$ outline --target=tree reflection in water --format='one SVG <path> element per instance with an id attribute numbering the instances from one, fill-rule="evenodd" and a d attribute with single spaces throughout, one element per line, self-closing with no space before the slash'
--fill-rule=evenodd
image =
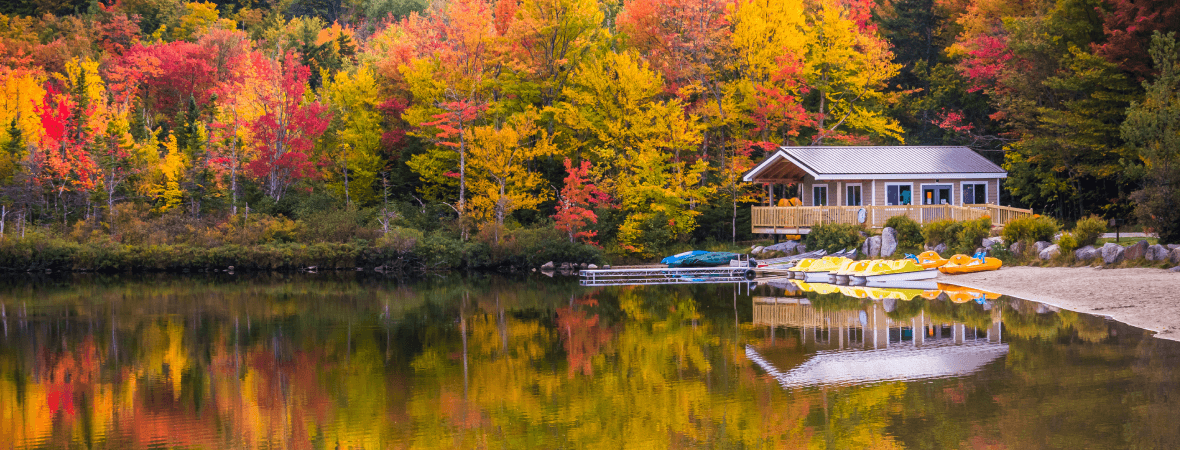
<path id="1" fill-rule="evenodd" d="M 13 447 L 400 448 L 550 447 L 1003 448 L 1099 447 L 1180 448 L 1177 426 L 1180 347 L 1121 324 L 1006 297 L 983 304 L 919 298 L 886 302 L 830 296 L 801 296 L 763 286 L 749 296 L 728 285 L 583 289 L 568 279 L 474 276 L 404 280 L 351 274 L 236 276 L 93 276 L 8 280 L 0 288 L 0 442 Z M 850 352 L 969 344 L 972 339 L 1006 345 L 1006 352 L 966 374 L 930 379 L 885 379 L 783 386 L 767 369 L 786 372 Z M 767 298 L 803 298 L 822 323 L 774 322 Z M 765 367 L 747 357 L 747 348 L 764 357 Z M 885 331 L 864 326 L 877 319 Z"/>

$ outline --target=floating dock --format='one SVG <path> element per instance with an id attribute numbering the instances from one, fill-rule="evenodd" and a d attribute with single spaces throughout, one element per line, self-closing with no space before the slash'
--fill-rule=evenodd
<path id="1" fill-rule="evenodd" d="M 583 270 L 579 272 L 580 278 L 580 285 L 585 286 L 651 285 L 668 284 L 744 283 L 754 280 L 757 276 L 754 268 L 748 267 L 738 267 L 723 266 L 719 267 L 693 268 L 646 268 Z"/>

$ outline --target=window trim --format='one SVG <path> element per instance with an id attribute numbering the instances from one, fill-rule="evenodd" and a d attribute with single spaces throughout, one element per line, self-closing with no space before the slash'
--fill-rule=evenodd
<path id="1" fill-rule="evenodd" d="M 983 186 L 984 198 L 984 202 L 981 204 L 988 204 L 989 192 L 989 182 L 985 180 L 986 181 L 967 181 L 959 183 L 962 187 L 959 189 L 962 190 L 968 185 Z M 966 198 L 964 193 L 964 199 L 963 205 L 969 204 L 965 202 Z M 976 203 L 969 203 L 974 204 Z"/>
<path id="2" fill-rule="evenodd" d="M 904 183 L 896 182 L 884 182 L 885 193 L 885 197 L 884 202 L 886 206 L 913 206 L 913 182 Z M 889 205 L 888 190 L 889 186 L 906 186 L 910 188 L 911 194 L 911 203 L 907 205 Z M 900 189 L 899 194 L 900 196 Z"/>
<path id="3" fill-rule="evenodd" d="M 950 186 L 951 199 L 948 202 L 949 205 L 955 205 L 954 201 L 956 197 L 955 194 L 955 183 L 945 183 L 937 182 L 935 183 L 920 183 L 920 187 L 919 189 L 923 194 L 922 198 L 924 201 L 924 191 L 927 186 Z M 926 205 L 923 202 L 922 205 Z"/>
<path id="4" fill-rule="evenodd" d="M 826 205 L 821 205 L 823 206 L 830 206 L 831 202 L 831 191 L 829 183 L 814 183 L 810 185 L 811 189 L 811 198 L 812 206 L 820 206 L 816 202 L 815 188 L 820 186 L 824 187 L 825 191 L 825 198 L 824 198 Z"/>
<path id="5" fill-rule="evenodd" d="M 843 206 L 864 206 L 864 191 L 862 183 L 847 183 L 844 186 Z M 848 201 L 848 189 L 855 186 L 860 188 L 860 203 L 857 205 L 850 205 Z"/>

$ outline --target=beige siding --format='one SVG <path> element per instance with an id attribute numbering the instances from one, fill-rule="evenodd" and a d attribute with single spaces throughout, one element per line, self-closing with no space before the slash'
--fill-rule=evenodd
<path id="1" fill-rule="evenodd" d="M 901 183 L 912 184 L 914 200 L 919 204 L 922 196 L 922 185 L 944 184 L 952 186 L 952 203 L 956 205 L 963 205 L 962 188 L 963 183 L 987 183 L 987 203 L 998 204 L 999 194 L 999 184 L 997 179 L 949 180 L 924 179 L 902 180 L 830 180 L 817 182 L 811 176 L 806 176 L 800 187 L 800 200 L 804 206 L 814 206 L 813 192 L 812 187 L 817 184 L 827 184 L 829 192 L 829 206 L 843 206 L 847 204 L 845 187 L 849 184 L 862 184 L 862 203 L 868 205 L 886 205 L 886 184 Z"/>

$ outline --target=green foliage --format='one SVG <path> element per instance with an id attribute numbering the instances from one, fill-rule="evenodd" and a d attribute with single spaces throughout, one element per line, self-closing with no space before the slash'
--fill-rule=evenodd
<path id="1" fill-rule="evenodd" d="M 1067 254 L 1071 253 L 1079 247 L 1079 240 L 1071 233 L 1067 232 L 1061 234 L 1056 243 L 1059 247 L 1062 254 Z"/>
<path id="2" fill-rule="evenodd" d="M 1083 246 L 1094 245 L 1103 234 L 1107 231 L 1107 222 L 1097 215 L 1092 215 L 1085 218 L 1078 220 L 1072 234 L 1075 238 L 1079 247 Z"/>
<path id="3" fill-rule="evenodd" d="M 1053 218 L 1037 215 L 1033 215 L 1010 221 L 1006 224 L 1002 232 L 1002 236 L 1005 242 L 1012 243 L 1022 241 L 1028 242 L 1039 241 L 1052 241 L 1053 237 L 1061 227 L 1059 222 Z"/>
<path id="4" fill-rule="evenodd" d="M 958 223 L 952 220 L 941 220 L 928 223 L 922 228 L 922 234 L 925 240 L 925 245 L 932 246 L 942 244 L 946 244 L 950 246 L 951 242 L 955 237 L 958 231 L 959 227 Z"/>
<path id="5" fill-rule="evenodd" d="M 884 226 L 893 228 L 897 234 L 898 248 L 905 251 L 910 252 L 914 250 L 920 250 L 924 241 L 921 225 L 907 216 L 902 215 L 892 217 L 887 220 Z"/>
<path id="6" fill-rule="evenodd" d="M 823 224 L 812 228 L 810 233 L 805 237 L 804 241 L 808 248 L 813 250 L 824 249 L 829 253 L 835 252 L 851 248 L 859 248 L 865 239 L 861 236 L 862 230 L 859 226 L 851 224 Z"/>
<path id="7" fill-rule="evenodd" d="M 1127 117 L 1121 128 L 1122 137 L 1139 150 L 1139 155 L 1146 168 L 1145 182 L 1142 189 L 1131 195 L 1137 204 L 1135 213 L 1141 223 L 1156 230 L 1162 243 L 1180 242 L 1180 93 L 1180 48 L 1177 44 L 1174 33 L 1162 34 L 1157 32 L 1153 35 L 1150 52 L 1159 74 L 1154 82 L 1144 84 L 1147 90 L 1146 96 L 1142 102 L 1133 102 L 1127 112 Z"/>
<path id="8" fill-rule="evenodd" d="M 958 253 L 971 254 L 980 246 L 982 240 L 990 235 L 991 227 L 991 221 L 989 217 L 976 220 L 969 220 L 960 222 L 960 226 L 955 236 L 954 246 L 949 246 Z"/>

